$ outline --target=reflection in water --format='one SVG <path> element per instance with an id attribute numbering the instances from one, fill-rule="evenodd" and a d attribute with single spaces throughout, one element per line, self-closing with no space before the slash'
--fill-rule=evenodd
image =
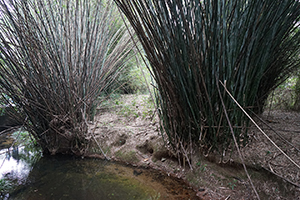
<path id="1" fill-rule="evenodd" d="M 12 148 L 0 150 L 0 199 L 8 199 L 9 195 L 8 192 L 12 190 L 17 186 L 25 183 L 32 167 L 36 160 L 40 158 L 40 154 L 36 150 L 31 152 L 28 148 L 30 147 L 20 147 L 16 146 Z"/>
<path id="2" fill-rule="evenodd" d="M 13 180 L 18 179 L 20 183 L 26 179 L 30 171 L 32 163 L 32 159 L 28 158 L 29 159 L 21 159 L 24 158 L 28 155 L 30 156 L 30 154 L 26 148 L 24 147 L 13 147 L 13 149 L 6 149 L 0 150 L 0 160 L 1 164 L 0 169 L 0 179 L 6 178 L 13 179 Z"/>
<path id="3" fill-rule="evenodd" d="M 40 151 L 34 144 L 31 140 L 27 132 L 18 131 L 13 133 L 9 133 L 0 136 L 0 199 L 8 199 L 10 190 L 12 192 L 16 186 L 20 185 L 25 184 L 28 176 L 32 168 L 36 161 L 40 159 L 41 155 Z M 25 147 L 24 144 L 28 144 Z"/>

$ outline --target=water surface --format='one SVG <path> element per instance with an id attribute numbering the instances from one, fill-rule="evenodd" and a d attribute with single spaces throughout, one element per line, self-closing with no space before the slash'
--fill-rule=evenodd
<path id="1" fill-rule="evenodd" d="M 182 180 L 170 177 L 161 172 L 150 169 L 132 167 L 113 162 L 97 159 L 84 159 L 67 156 L 49 156 L 43 157 L 40 152 L 29 148 L 28 146 L 16 146 L 8 148 L 6 147 L 0 151 L 0 157 L 2 164 L 0 170 L 1 181 L 5 180 L 5 185 L 0 186 L 1 192 L 0 199 L 27 200 L 102 200 L 107 200 L 111 199 L 116 200 L 134 200 L 163 199 L 197 199 L 195 192 L 188 187 Z M 9 190 L 9 194 L 4 192 Z"/>

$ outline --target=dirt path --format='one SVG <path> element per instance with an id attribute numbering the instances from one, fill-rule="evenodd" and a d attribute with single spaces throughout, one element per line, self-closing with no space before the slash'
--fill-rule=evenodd
<path id="1" fill-rule="evenodd" d="M 91 150 L 92 156 L 98 157 L 101 153 L 99 146 L 109 159 L 120 161 L 136 166 L 140 166 L 161 170 L 170 175 L 184 179 L 188 183 L 195 188 L 198 192 L 199 199 L 256 199 L 246 175 L 240 164 L 236 151 L 226 157 L 227 163 L 221 162 L 217 155 L 211 155 L 207 157 L 202 155 L 200 150 L 195 150 L 195 154 L 193 158 L 193 171 L 187 166 L 179 166 L 177 159 L 173 157 L 168 148 L 164 143 L 159 131 L 159 122 L 157 116 L 153 115 L 154 107 L 148 95 L 126 95 L 121 98 L 109 101 L 106 108 L 99 110 L 94 122 L 90 124 L 90 128 L 94 133 L 96 141 Z M 290 162 L 256 129 L 252 128 L 249 132 L 251 136 L 251 141 L 242 151 L 248 166 L 249 173 L 258 192 L 261 199 L 300 199 L 300 190 L 298 186 L 300 185 L 300 170 Z M 268 124 L 259 123 L 260 125 L 267 133 L 289 155 L 299 164 L 300 162 L 299 154 L 300 142 L 300 114 L 298 113 L 273 111 L 269 113 L 265 113 L 262 117 Z M 273 128 L 289 142 L 281 141 L 280 137 L 273 133 L 268 125 Z M 290 147 L 288 143 L 292 143 L 295 147 Z"/>

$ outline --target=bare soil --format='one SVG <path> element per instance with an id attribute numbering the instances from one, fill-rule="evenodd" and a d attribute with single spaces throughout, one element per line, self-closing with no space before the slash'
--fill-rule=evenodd
<path id="1" fill-rule="evenodd" d="M 90 156 L 110 159 L 127 163 L 133 166 L 156 169 L 161 171 L 170 176 L 181 178 L 194 188 L 199 199 L 218 199 L 222 200 L 229 199 L 257 199 L 245 172 L 241 164 L 241 161 L 236 150 L 232 150 L 230 154 L 225 156 L 223 160 L 216 154 L 203 155 L 200 149 L 195 149 L 192 161 L 192 169 L 187 165 L 183 166 L 179 165 L 178 161 L 173 155 L 168 147 L 166 139 L 159 130 L 159 121 L 157 116 L 154 112 L 154 108 L 153 103 L 151 106 L 149 95 L 125 95 L 118 99 L 108 101 L 107 106 L 103 106 L 99 109 L 94 121 L 90 123 L 90 130 L 94 135 L 94 143 L 90 148 Z M 267 139 L 258 129 L 251 125 L 249 132 L 250 138 L 250 143 L 241 149 L 251 179 L 261 199 L 288 199 L 295 200 L 300 199 L 300 169 L 294 164 Z M 268 111 L 258 118 L 255 119 L 268 136 L 289 156 L 294 160 L 296 164 L 300 165 L 299 148 L 300 150 L 300 113 L 295 112 L 275 111 Z M 261 118 L 264 122 L 260 121 Z"/>

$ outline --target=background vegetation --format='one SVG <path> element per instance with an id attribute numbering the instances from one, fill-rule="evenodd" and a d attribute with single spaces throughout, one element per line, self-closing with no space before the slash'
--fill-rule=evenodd
<path id="1" fill-rule="evenodd" d="M 149 72 L 139 56 L 135 55 L 127 62 L 122 72 L 123 73 L 119 73 L 114 83 L 110 85 L 110 87 L 106 90 L 108 94 L 144 94 L 149 93 L 149 88 L 148 90 L 147 84 L 150 84 L 151 80 L 150 72 Z"/>
<path id="2" fill-rule="evenodd" d="M 265 108 L 268 110 L 287 110 L 292 111 L 290 110 L 299 111 L 299 106 L 299 99 L 300 91 L 299 89 L 300 85 L 299 78 L 296 73 L 290 77 L 284 82 L 271 92 L 267 100 Z"/>

